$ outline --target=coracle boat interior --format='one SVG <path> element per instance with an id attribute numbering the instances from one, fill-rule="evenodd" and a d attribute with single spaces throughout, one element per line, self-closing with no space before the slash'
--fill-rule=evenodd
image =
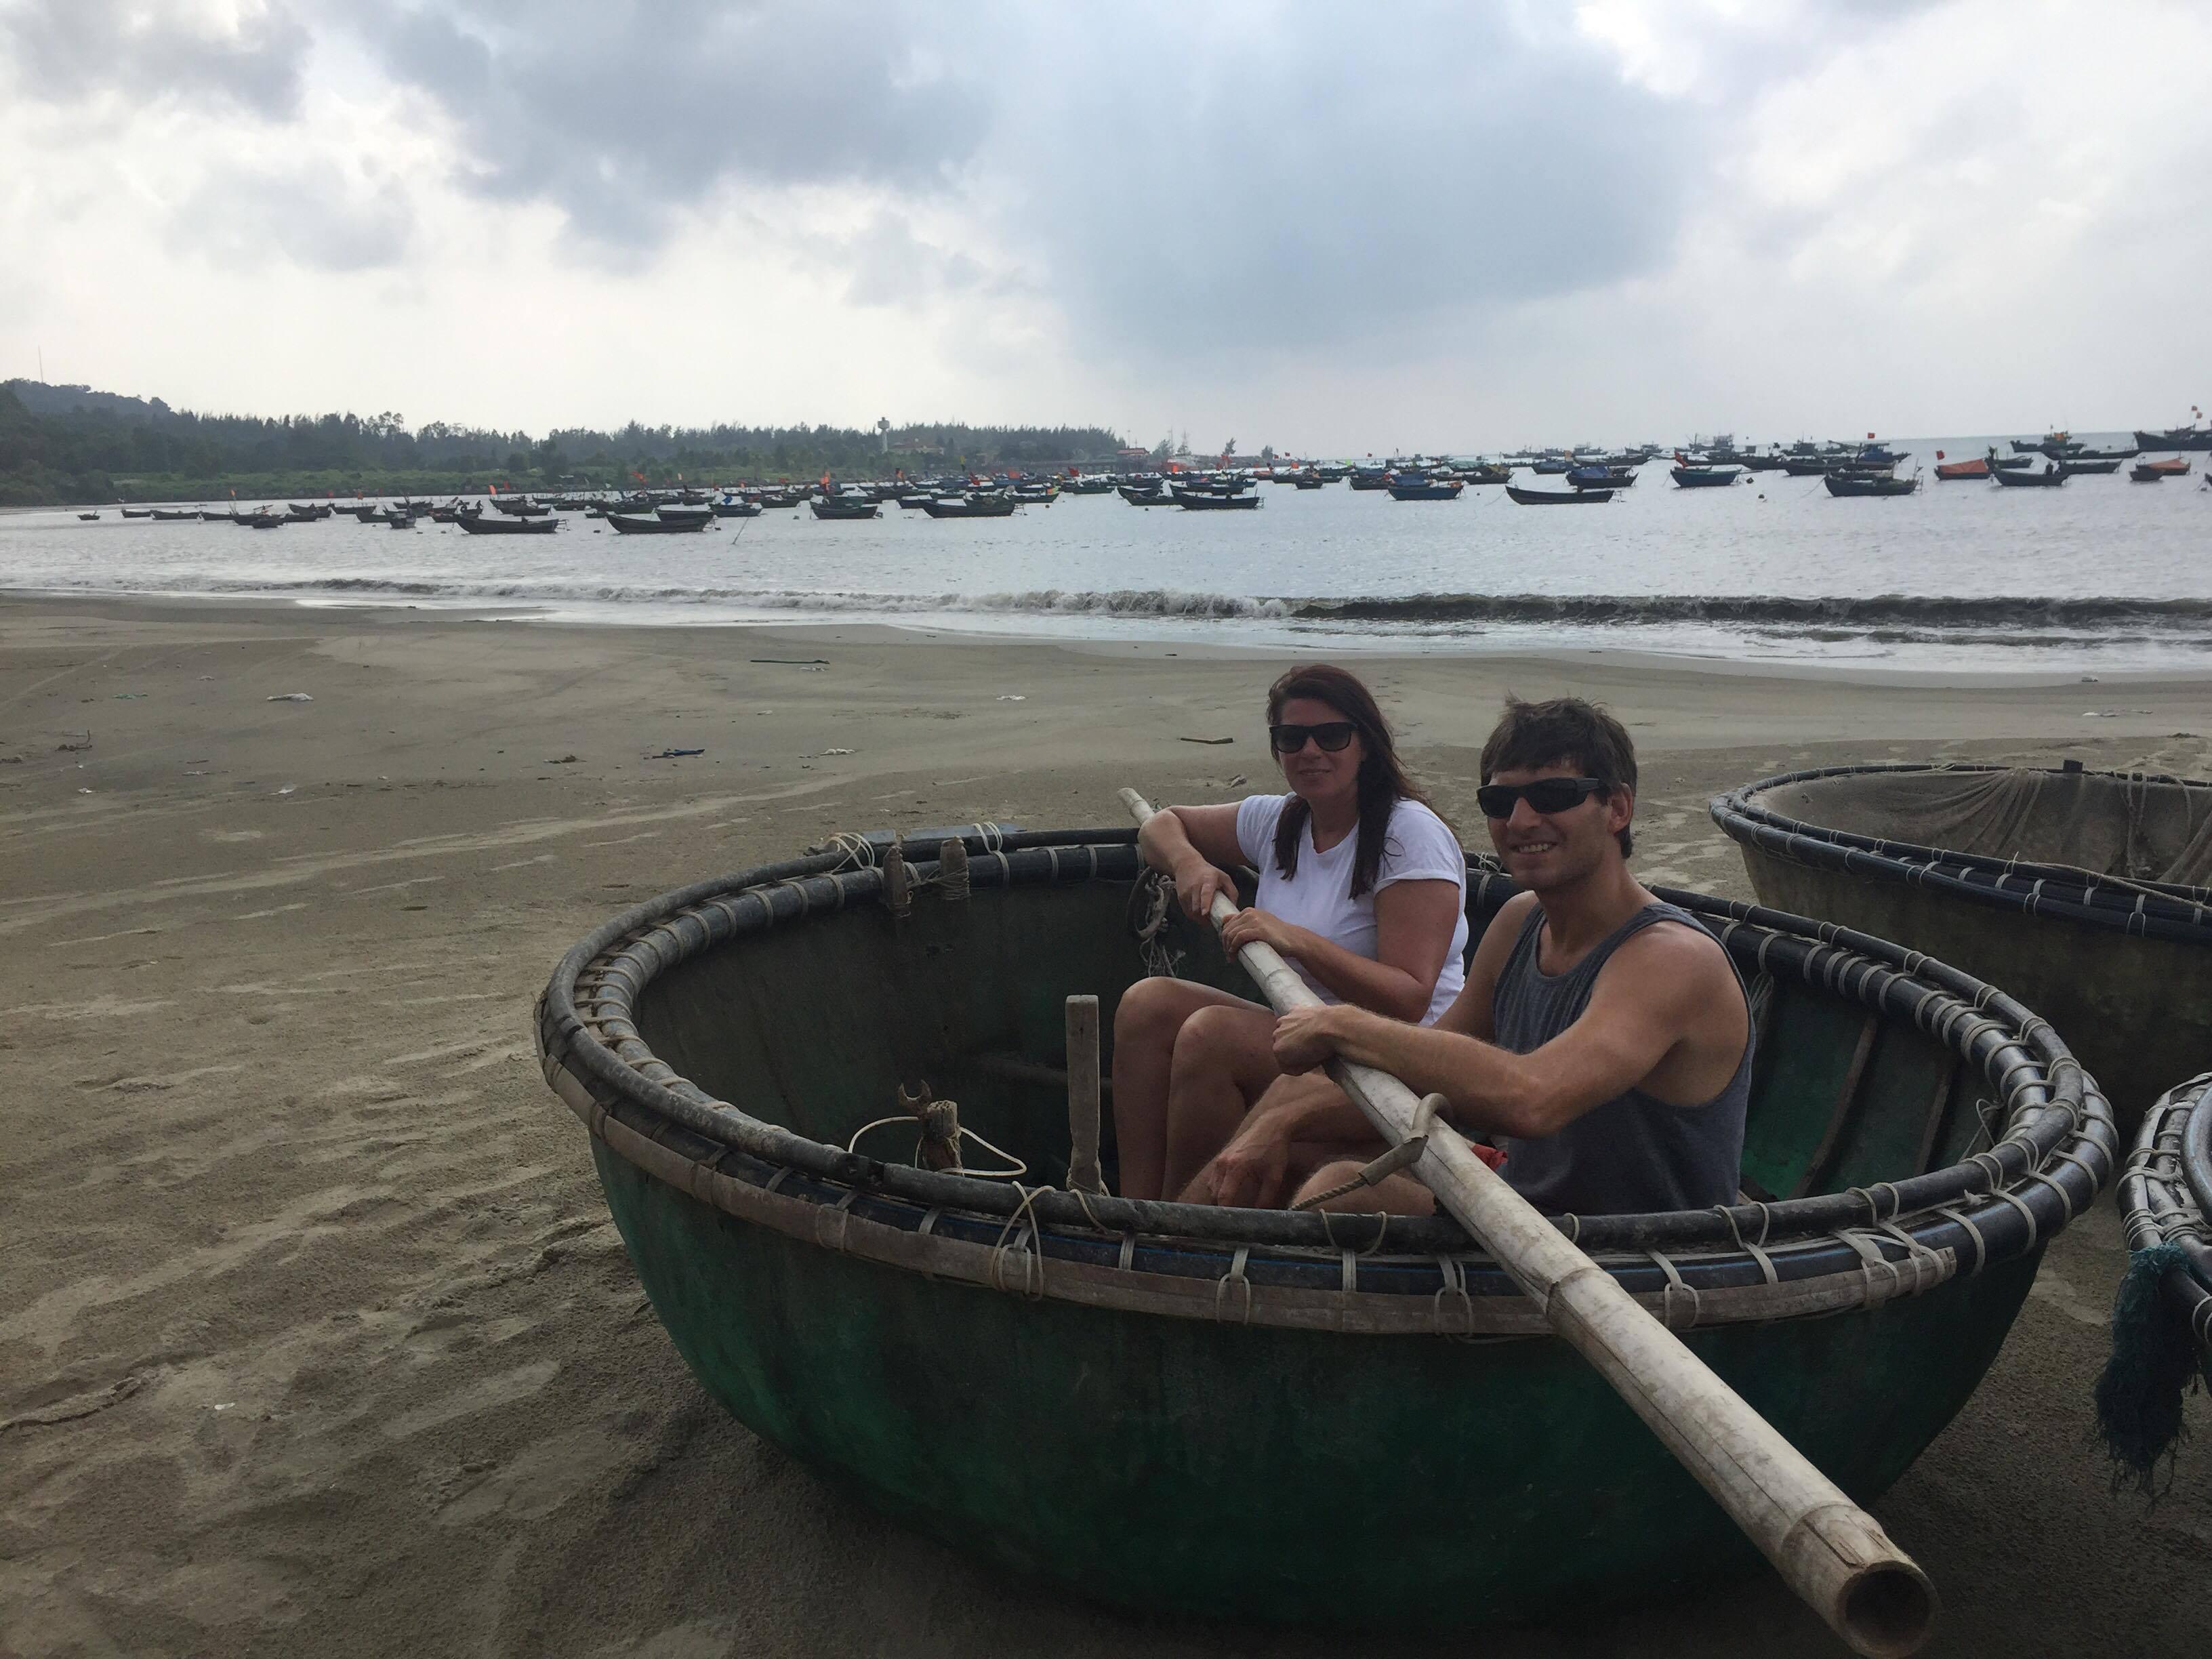
<path id="1" fill-rule="evenodd" d="M 1240 1619 L 1449 1628 L 1580 1612 L 1756 1565 L 1753 1548 L 1634 1414 L 1454 1221 L 1138 1203 L 1068 1188 L 1079 1085 L 1093 1061 L 1079 1000 L 1096 995 L 1109 1036 L 1115 1000 L 1151 965 L 1253 991 L 1141 867 L 1128 829 L 1019 833 L 983 824 L 916 836 L 914 862 L 884 836 L 676 890 L 608 921 L 564 957 L 538 1005 L 536 1036 L 547 1080 L 584 1122 L 610 1209 L 662 1322 L 702 1383 L 757 1432 L 945 1542 L 1109 1603 Z M 2005 995 L 1926 957 L 1826 924 L 1669 890 L 1712 924 L 1750 986 L 1759 1040 L 1741 1203 L 1706 1212 L 1559 1218 L 1556 1224 L 1855 1499 L 1883 1492 L 1959 1410 L 1998 1352 L 2051 1238 L 2094 1199 L 2115 1166 L 2116 1134 L 2102 1096 L 2048 1024 Z M 1473 866 L 1468 907 L 1477 933 L 1515 889 Z M 928 1167 L 965 1142 L 983 1170 Z"/>
<path id="2" fill-rule="evenodd" d="M 2131 1126 L 2156 1097 L 2212 1060 L 2212 783 L 2149 775 L 1968 765 L 1894 764 L 1832 768 L 1764 779 L 1711 802 L 1714 821 L 1740 844 L 1755 890 L 1765 903 L 1917 945 L 1965 971 L 1996 981 L 2058 1028 Z"/>

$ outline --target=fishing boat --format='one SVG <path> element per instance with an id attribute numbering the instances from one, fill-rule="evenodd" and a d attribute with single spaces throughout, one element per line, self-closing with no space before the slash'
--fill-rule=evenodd
<path id="1" fill-rule="evenodd" d="M 97 511 L 82 511 L 76 515 L 79 520 L 84 521 L 97 521 L 101 518 L 101 514 Z"/>
<path id="2" fill-rule="evenodd" d="M 811 501 L 811 511 L 817 519 L 839 521 L 877 519 L 880 514 L 880 503 L 865 495 L 826 497 Z"/>
<path id="3" fill-rule="evenodd" d="M 1256 492 L 1246 494 L 1224 494 L 1208 490 L 1188 490 L 1179 489 L 1173 493 L 1176 504 L 1185 510 L 1255 510 L 1263 505 L 1263 497 Z"/>
<path id="4" fill-rule="evenodd" d="M 1834 472 L 1825 476 L 1823 482 L 1829 494 L 1837 497 L 1893 496 L 1909 495 L 1916 492 L 1920 485 L 1917 475 L 1899 477 L 1885 475 L 1858 475 Z"/>
<path id="5" fill-rule="evenodd" d="M 465 514 L 453 520 L 471 535 L 500 535 L 550 534 L 560 529 L 561 520 L 552 516 L 504 516 L 479 514 Z"/>
<path id="6" fill-rule="evenodd" d="M 1133 506 L 1146 507 L 1164 507 L 1178 505 L 1176 500 L 1163 487 L 1152 488 L 1126 485 L 1119 487 L 1118 492 L 1126 501 Z"/>
<path id="7" fill-rule="evenodd" d="M 166 509 L 153 509 L 151 516 L 155 521 L 168 522 L 195 520 L 203 516 L 195 510 Z"/>
<path id="8" fill-rule="evenodd" d="M 1636 483 L 1636 473 L 1630 466 L 1595 464 L 1571 469 L 1564 477 L 1571 487 L 1578 489 L 1611 489 L 1632 487 Z"/>
<path id="9" fill-rule="evenodd" d="M 1944 459 L 1944 452 L 1938 449 L 1934 473 L 1939 481 L 1955 481 L 1969 479 L 1986 480 L 1990 474 L 1994 456 L 1955 463 L 1947 463 Z"/>
<path id="10" fill-rule="evenodd" d="M 501 514 L 519 517 L 537 517 L 550 514 L 553 507 L 526 497 L 495 496 L 490 498 L 491 505 Z"/>
<path id="11" fill-rule="evenodd" d="M 1615 492 L 1610 489 L 1571 489 L 1564 491 L 1536 490 L 1508 484 L 1506 489 L 1507 495 L 1517 504 L 1537 506 L 1577 503 L 1592 504 L 1610 501 Z"/>
<path id="12" fill-rule="evenodd" d="M 535 1036 L 546 1080 L 582 1122 L 605 1199 L 649 1300 L 703 1388 L 768 1441 L 913 1527 L 999 1566 L 1145 1613 L 1443 1630 L 1583 1613 L 1756 1569 L 1758 1559 L 1712 1501 L 1455 1222 L 1141 1203 L 1068 1188 L 1092 1047 L 1149 958 L 1249 997 L 1254 988 L 1141 874 L 1129 831 L 976 827 L 867 839 L 679 890 L 610 918 L 563 957 L 538 1005 Z M 1833 1480 L 1863 1500 L 1885 1491 L 1960 1408 L 1999 1350 L 2048 1243 L 2111 1179 L 2118 1140 L 2104 1100 L 2051 1029 L 2009 997 L 1919 953 L 1753 907 L 1662 890 L 1710 921 L 1749 984 L 1758 1036 L 1740 1203 L 1702 1212 L 1558 1218 L 1558 1227 Z M 1516 889 L 1487 865 L 1471 866 L 1467 904 L 1478 934 Z M 993 1177 L 958 1167 L 967 1136 Z M 1096 997 L 1096 1026 L 1067 1003 Z"/>
<path id="13" fill-rule="evenodd" d="M 1456 480 L 1446 482 L 1420 471 L 1409 471 L 1395 474 L 1388 489 L 1394 500 L 1403 501 L 1456 501 L 1462 495 L 1463 485 Z"/>
<path id="14" fill-rule="evenodd" d="M 1988 459 L 1991 471 L 2023 471 L 2032 466 L 2035 459 L 2033 455 L 2022 456 L 2000 457 L 1992 450 Z"/>
<path id="15" fill-rule="evenodd" d="M 1671 475 L 1677 486 L 1685 489 L 1724 487 L 1735 484 L 1744 476 L 1741 469 L 1735 467 L 1715 467 L 1678 465 L 1671 470 Z"/>
<path id="16" fill-rule="evenodd" d="M 971 495 L 927 500 L 920 503 L 928 516 L 933 519 L 972 519 L 1011 517 L 1021 503 L 1010 495 L 978 494 Z"/>
<path id="17" fill-rule="evenodd" d="M 1992 469 L 1991 477 L 1999 485 L 2019 488 L 2052 488 L 2063 486 L 2071 471 L 2071 466 L 2047 461 L 2041 471 L 2027 469 Z"/>
<path id="18" fill-rule="evenodd" d="M 1297 489 L 1301 491 L 1316 490 L 1325 488 L 1328 481 L 1316 471 L 1307 471 L 1291 475 L 1287 480 Z"/>
<path id="19" fill-rule="evenodd" d="M 1764 902 L 1916 945 L 1968 972 L 1994 976 L 2055 1024 L 2130 1125 L 2160 1092 L 2205 1067 L 2212 1013 L 2212 784 L 2132 773 L 1908 763 L 1839 767 L 1768 778 L 1715 799 L 1714 821 L 1741 846 L 1754 890 Z"/>
<path id="20" fill-rule="evenodd" d="M 2136 446 L 2144 451 L 2174 451 L 2194 452 L 2212 451 L 2212 428 L 2197 425 L 2155 432 L 2137 429 L 2132 434 Z"/>
<path id="21" fill-rule="evenodd" d="M 2175 476 L 2171 469 L 2150 463 L 2143 463 L 2130 467 L 2128 471 L 2131 481 L 2137 483 L 2157 483 L 2170 476 Z"/>
<path id="22" fill-rule="evenodd" d="M 2092 459 L 2083 456 L 2074 456 L 2067 459 L 2063 464 L 2065 471 L 2070 475 L 2110 475 L 2117 472 L 2121 464 L 2118 459 Z"/>
<path id="23" fill-rule="evenodd" d="M 759 516 L 763 509 L 759 505 L 741 500 L 724 500 L 714 502 L 712 507 L 712 515 L 717 519 L 726 518 L 749 519 Z"/>
<path id="24" fill-rule="evenodd" d="M 647 534 L 695 533 L 705 531 L 714 523 L 712 516 L 666 518 L 661 516 L 608 513 L 605 520 L 619 533 L 628 535 Z"/>
<path id="25" fill-rule="evenodd" d="M 2185 1433 L 2183 1395 L 2201 1383 L 2212 1387 L 2212 1072 L 2187 1079 L 2160 1097 L 2145 1114 L 2117 1192 L 2131 1258 L 2113 1307 L 2112 1354 L 2094 1392 L 2101 1430 L 2118 1479 L 2156 1493 L 2160 1468 Z"/>
<path id="26" fill-rule="evenodd" d="M 2192 464 L 2179 455 L 2168 459 L 2142 462 L 2134 471 L 2139 472 L 2148 471 L 2162 476 L 2185 476 L 2190 472 Z"/>
<path id="27" fill-rule="evenodd" d="M 128 507 L 119 507 L 118 510 L 121 517 L 127 519 L 148 519 L 153 516 L 153 508 L 135 508 Z"/>

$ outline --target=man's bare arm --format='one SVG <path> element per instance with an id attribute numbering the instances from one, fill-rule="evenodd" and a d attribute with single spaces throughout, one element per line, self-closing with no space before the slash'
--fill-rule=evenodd
<path id="1" fill-rule="evenodd" d="M 1297 1011 L 1278 1021 L 1275 1055 L 1286 1072 L 1310 1071 L 1331 1054 L 1392 1073 L 1418 1092 L 1443 1093 L 1462 1127 L 1530 1139 L 1554 1133 L 1584 1113 L 1645 1080 L 1693 1029 L 1723 986 L 1734 994 L 1733 975 L 1711 943 L 1678 930 L 1653 928 L 1627 941 L 1601 975 L 1585 1012 L 1566 1031 L 1528 1054 L 1516 1054 L 1457 1031 L 1406 1025 L 1346 1006 Z"/>

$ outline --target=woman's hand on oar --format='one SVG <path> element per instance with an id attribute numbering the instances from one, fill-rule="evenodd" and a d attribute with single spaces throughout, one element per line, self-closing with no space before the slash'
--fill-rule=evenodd
<path id="1" fill-rule="evenodd" d="M 1196 857 L 1174 872 L 1176 896 L 1188 919 L 1203 923 L 1210 921 L 1212 905 L 1216 896 L 1224 896 L 1232 906 L 1240 902 L 1236 884 L 1230 874 Z"/>

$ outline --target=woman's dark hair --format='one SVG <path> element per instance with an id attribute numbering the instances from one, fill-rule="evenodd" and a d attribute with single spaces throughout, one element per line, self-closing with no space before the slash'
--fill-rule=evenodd
<path id="1" fill-rule="evenodd" d="M 1283 707 L 1291 700 L 1303 698 L 1322 702 L 1356 727 L 1364 753 L 1357 780 L 1358 830 L 1350 896 L 1358 898 L 1373 890 L 1384 848 L 1391 812 L 1399 799 L 1410 799 L 1427 805 L 1427 798 L 1407 775 L 1396 756 L 1391 727 L 1367 687 L 1353 673 L 1328 664 L 1296 665 L 1276 680 L 1267 693 L 1267 718 L 1271 727 L 1279 722 Z M 1286 879 L 1295 877 L 1300 838 L 1311 812 L 1307 802 L 1294 794 L 1281 812 L 1274 838 L 1273 856 L 1279 872 Z"/>
<path id="2" fill-rule="evenodd" d="M 1633 794 L 1638 779 L 1633 741 L 1620 723 L 1605 709 L 1579 698 L 1569 696 L 1531 703 L 1508 692 L 1503 714 L 1482 750 L 1480 765 L 1480 781 L 1486 785 L 1501 769 L 1531 770 L 1559 763 L 1571 764 L 1604 786 L 1601 799 L 1623 789 Z M 1632 828 L 1626 826 L 1616 836 L 1624 857 L 1633 852 Z"/>

